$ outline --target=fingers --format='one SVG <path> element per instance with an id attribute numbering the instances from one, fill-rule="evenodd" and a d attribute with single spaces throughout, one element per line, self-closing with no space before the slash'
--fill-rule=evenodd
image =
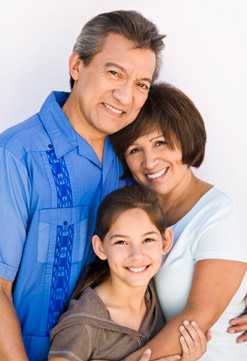
<path id="1" fill-rule="evenodd" d="M 176 361 L 181 360 L 181 356 L 179 355 L 173 355 L 171 356 L 164 357 L 157 359 L 155 360 L 157 361 Z M 146 349 L 142 355 L 142 357 L 137 361 L 149 361 L 151 358 L 151 351 L 150 349 Z"/>
<path id="2" fill-rule="evenodd" d="M 245 327 L 245 330 L 247 330 L 247 314 L 241 316 L 230 320 L 229 323 L 232 326 L 241 326 Z"/>
<path id="3" fill-rule="evenodd" d="M 247 333 L 246 332 L 241 335 L 237 337 L 236 342 L 239 343 L 247 342 Z"/>
<path id="4" fill-rule="evenodd" d="M 151 358 L 151 349 L 146 349 L 143 353 L 141 357 L 138 361 L 149 361 Z"/>
<path id="5" fill-rule="evenodd" d="M 195 360 L 199 358 L 206 351 L 207 343 L 207 339 L 204 334 L 196 323 L 193 320 L 191 323 L 187 321 L 184 321 L 182 327 L 181 325 L 179 329 L 181 333 L 180 341 L 183 354 L 182 355 L 182 360 L 184 361 Z"/>
<path id="6" fill-rule="evenodd" d="M 245 332 L 237 338 L 237 342 L 245 342 L 246 340 L 247 322 L 247 316 L 246 314 L 231 320 L 229 322 L 230 325 L 227 330 L 228 333 L 232 333 Z"/>

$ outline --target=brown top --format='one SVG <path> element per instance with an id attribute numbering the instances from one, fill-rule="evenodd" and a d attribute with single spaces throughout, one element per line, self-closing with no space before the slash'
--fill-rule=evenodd
<path id="1" fill-rule="evenodd" d="M 136 350 L 142 346 L 161 329 L 164 324 L 164 320 L 157 298 L 154 288 L 151 285 L 146 292 L 147 312 L 138 331 L 117 324 L 112 320 L 106 307 L 95 291 L 91 288 L 87 288 L 82 294 L 78 300 L 72 300 L 67 310 L 61 317 L 56 327 L 52 330 L 51 337 L 52 345 L 49 353 L 49 357 L 62 357 L 71 361 L 82 361 L 94 359 L 120 360 Z"/>

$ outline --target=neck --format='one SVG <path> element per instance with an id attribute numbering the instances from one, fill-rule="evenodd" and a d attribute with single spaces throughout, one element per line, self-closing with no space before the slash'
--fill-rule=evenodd
<path id="1" fill-rule="evenodd" d="M 192 208 L 199 200 L 199 199 L 213 186 L 197 178 L 189 168 L 189 170 L 186 175 L 180 183 L 168 194 L 159 196 L 161 203 L 168 225 L 173 225 L 187 213 L 192 209 Z"/>
<path id="2" fill-rule="evenodd" d="M 103 154 L 105 136 L 104 136 L 92 128 L 88 123 L 85 118 L 81 113 L 79 106 L 79 100 L 75 98 L 72 92 L 65 103 L 64 102 L 63 110 L 70 122 L 75 131 L 91 145 L 100 161 L 102 160 Z"/>
<path id="3" fill-rule="evenodd" d="M 104 282 L 95 289 L 104 302 L 108 307 L 127 308 L 140 312 L 145 306 L 145 294 L 148 287 L 131 287 L 121 282 L 115 281 L 110 278 Z"/>

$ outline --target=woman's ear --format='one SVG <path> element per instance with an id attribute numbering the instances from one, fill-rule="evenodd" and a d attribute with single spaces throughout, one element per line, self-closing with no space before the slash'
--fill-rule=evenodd
<path id="1" fill-rule="evenodd" d="M 82 59 L 81 61 L 80 57 L 78 53 L 72 53 L 69 58 L 69 66 L 70 76 L 74 79 L 72 80 L 77 81 L 79 78 L 80 72 L 80 68 L 82 64 Z"/>
<path id="2" fill-rule="evenodd" d="M 96 255 L 102 260 L 106 260 L 107 258 L 107 257 L 104 250 L 103 243 L 101 239 L 98 235 L 93 235 L 92 239 L 92 243 L 93 249 Z"/>
<path id="3" fill-rule="evenodd" d="M 172 247 L 173 243 L 173 234 L 172 227 L 167 227 L 164 232 L 163 235 L 163 253 L 164 255 L 168 253 Z"/>

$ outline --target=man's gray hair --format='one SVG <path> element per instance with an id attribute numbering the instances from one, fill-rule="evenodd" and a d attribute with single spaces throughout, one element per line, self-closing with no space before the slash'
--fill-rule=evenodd
<path id="1" fill-rule="evenodd" d="M 85 65 L 88 65 L 94 56 L 102 50 L 106 36 L 111 33 L 118 34 L 135 43 L 137 48 L 143 48 L 152 50 L 156 57 L 156 67 L 153 78 L 155 79 L 158 74 L 160 66 L 160 53 L 164 46 L 163 38 L 166 36 L 159 33 L 157 28 L 154 24 L 139 13 L 135 11 L 118 10 L 116 11 L 100 14 L 88 21 L 82 29 L 73 48 L 73 52 L 78 53 Z M 75 83 L 71 76 L 70 81 L 71 89 Z"/>

